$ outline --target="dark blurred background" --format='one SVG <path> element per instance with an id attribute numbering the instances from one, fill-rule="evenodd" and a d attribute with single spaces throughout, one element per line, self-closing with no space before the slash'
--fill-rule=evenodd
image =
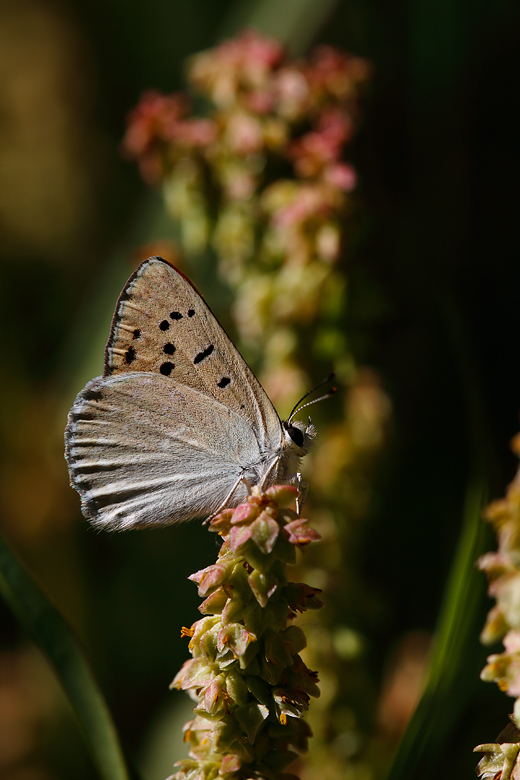
<path id="1" fill-rule="evenodd" d="M 137 258 L 150 242 L 172 238 L 159 195 L 146 190 L 135 167 L 119 154 L 126 115 L 147 87 L 170 91 L 183 87 L 183 60 L 192 53 L 213 45 L 259 4 L 212 0 L 126 0 L 1 0 L 0 11 L 0 313 L 2 324 L 0 434 L 2 441 L 0 492 L 1 530 L 77 632 L 105 692 L 124 741 L 151 780 L 168 774 L 175 735 L 186 716 L 174 712 L 168 684 L 187 654 L 178 629 L 196 620 L 197 590 L 185 577 L 213 561 L 216 542 L 198 525 L 115 536 L 93 533 L 80 515 L 78 495 L 70 489 L 62 453 L 62 433 L 68 408 L 86 380 L 102 372 L 102 351 L 115 301 Z M 465 2 L 461 0 L 337 0 L 316 24 L 309 42 L 326 42 L 370 59 L 375 68 L 360 130 L 348 154 L 360 174 L 358 236 L 349 269 L 351 346 L 359 361 L 378 370 L 394 406 L 394 435 L 378 477 L 377 500 L 367 532 L 365 574 L 374 593 L 384 594 L 384 618 L 369 637 L 374 677 L 380 676 L 390 647 L 408 630 L 432 631 L 461 523 L 464 493 L 470 474 L 481 469 L 488 475 L 491 497 L 499 497 L 517 468 L 508 443 L 519 427 L 520 395 L 519 347 L 518 126 L 514 119 L 518 90 L 520 7 L 511 0 Z M 6 607 L 0 607 L 0 774 L 11 780 L 54 780 L 95 777 L 62 696 L 47 666 Z M 487 652 L 476 644 L 470 667 L 468 705 L 442 758 L 442 777 L 456 777 L 473 767 L 472 746 L 495 739 L 512 703 L 477 679 Z M 264 32 L 284 34 L 284 3 Z M 303 44 L 297 33 L 288 36 L 296 49 Z"/>

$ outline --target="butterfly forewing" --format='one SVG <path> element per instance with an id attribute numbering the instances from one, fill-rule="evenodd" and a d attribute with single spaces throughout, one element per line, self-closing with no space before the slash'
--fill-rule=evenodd
<path id="1" fill-rule="evenodd" d="M 282 443 L 283 435 L 279 418 L 269 398 L 204 301 L 189 281 L 178 271 L 160 258 L 150 258 L 139 267 L 129 280 L 118 301 L 105 354 L 105 376 L 131 372 L 148 371 L 176 381 L 216 399 L 251 424 L 263 450 L 271 451 Z"/>

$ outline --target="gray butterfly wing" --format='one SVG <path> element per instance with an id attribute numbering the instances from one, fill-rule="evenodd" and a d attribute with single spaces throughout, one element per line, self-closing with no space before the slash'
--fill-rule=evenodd
<path id="1" fill-rule="evenodd" d="M 186 277 L 162 258 L 152 257 L 142 263 L 128 281 L 118 301 L 106 350 L 104 377 L 138 371 L 154 372 L 165 379 L 172 379 L 184 386 L 198 391 L 218 401 L 248 422 L 258 440 L 262 452 L 267 453 L 280 448 L 283 442 L 283 432 L 279 417 L 266 393 L 203 299 Z"/>
<path id="2" fill-rule="evenodd" d="M 73 485 L 81 495 L 83 512 L 95 526 L 114 530 L 186 520 L 207 515 L 220 507 L 236 484 L 236 489 L 228 505 L 235 506 L 247 495 L 246 486 L 238 480 L 242 474 L 253 483 L 258 481 L 267 468 L 257 438 L 246 420 L 218 401 L 198 391 L 157 374 L 147 372 L 123 374 L 92 380 L 78 396 L 70 413 L 66 433 L 66 456 Z"/>

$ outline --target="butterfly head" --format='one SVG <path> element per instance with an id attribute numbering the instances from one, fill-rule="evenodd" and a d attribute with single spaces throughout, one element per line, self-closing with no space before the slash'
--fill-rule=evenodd
<path id="1" fill-rule="evenodd" d="M 309 417 L 307 423 L 290 419 L 282 423 L 286 445 L 296 450 L 299 456 L 307 454 L 314 441 L 316 434 L 316 430 Z"/>
<path id="2" fill-rule="evenodd" d="M 332 388 L 324 395 L 307 403 L 302 405 L 302 401 L 306 398 L 318 388 L 334 379 L 334 374 L 330 374 L 325 380 L 321 382 L 304 395 L 294 407 L 288 419 L 282 423 L 286 445 L 292 449 L 297 451 L 297 455 L 300 457 L 308 452 L 316 436 L 316 431 L 309 416 L 307 424 L 293 419 L 296 414 L 306 407 L 331 396 L 336 392 L 336 387 Z"/>

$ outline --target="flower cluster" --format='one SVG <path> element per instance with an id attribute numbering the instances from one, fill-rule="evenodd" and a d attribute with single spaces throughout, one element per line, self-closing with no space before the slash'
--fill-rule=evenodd
<path id="1" fill-rule="evenodd" d="M 290 260 L 291 265 L 305 264 L 317 259 L 329 263 L 336 261 L 340 250 L 340 219 L 349 211 L 349 194 L 356 185 L 356 172 L 343 158 L 344 150 L 355 132 L 358 92 L 370 74 L 368 62 L 322 45 L 308 60 L 290 62 L 281 43 L 248 31 L 240 37 L 193 57 L 187 74 L 192 90 L 212 102 L 215 107 L 208 118 L 191 117 L 188 98 L 182 93 L 167 95 L 147 91 L 131 114 L 123 144 L 126 154 L 138 160 L 143 177 L 150 183 L 162 182 L 171 212 L 180 221 L 185 247 L 190 251 L 203 251 L 210 242 L 224 264 L 221 271 L 234 280 L 241 279 L 244 264 L 254 257 L 269 265 Z"/>
<path id="2" fill-rule="evenodd" d="M 225 510 L 210 522 L 210 530 L 219 533 L 224 540 L 215 564 L 191 576 L 204 600 L 199 608 L 204 617 L 183 633 L 190 637 L 191 660 L 187 661 L 174 679 L 172 686 L 187 691 L 196 702 L 195 717 L 185 727 L 186 739 L 190 744 L 190 758 L 179 762 L 181 768 L 174 777 L 178 780 L 226 777 L 287 778 L 284 769 L 306 750 L 310 729 L 302 718 L 311 696 L 318 696 L 317 675 L 306 667 L 299 654 L 306 644 L 303 632 L 290 622 L 299 612 L 320 607 L 319 591 L 304 584 L 287 582 L 286 566 L 296 561 L 296 550 L 318 539 L 319 535 L 290 509 L 284 508 L 294 500 L 298 491 L 292 486 L 275 486 L 262 493 L 256 486 L 247 501 L 233 510 Z"/>
<path id="3" fill-rule="evenodd" d="M 489 613 L 480 639 L 487 645 L 502 639 L 505 652 L 491 655 L 481 674 L 483 680 L 496 682 L 500 689 L 516 699 L 512 716 L 513 723 L 520 727 L 520 468 L 509 486 L 505 498 L 495 501 L 487 508 L 486 517 L 492 524 L 497 534 L 499 550 L 482 555 L 478 564 L 487 575 L 489 582 L 489 595 L 497 600 Z M 520 776 L 520 763 L 517 759 L 520 732 L 516 731 L 516 740 L 506 739 L 507 745 L 481 745 L 475 749 L 487 754 L 478 766 L 483 777 L 491 759 L 493 765 L 501 762 L 502 778 Z M 512 442 L 513 451 L 520 457 L 520 433 Z M 514 758 L 511 764 L 512 748 L 516 748 Z"/>
<path id="4" fill-rule="evenodd" d="M 520 765 L 518 761 L 520 749 L 520 731 L 510 722 L 498 737 L 496 742 L 479 745 L 473 750 L 484 754 L 477 767 L 477 774 L 484 780 L 517 780 L 520 776 Z"/>

